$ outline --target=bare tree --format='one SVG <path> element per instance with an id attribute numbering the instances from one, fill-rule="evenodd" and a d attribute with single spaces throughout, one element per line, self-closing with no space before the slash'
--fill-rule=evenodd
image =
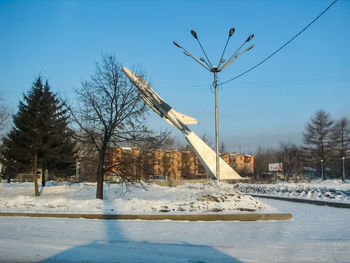
<path id="1" fill-rule="evenodd" d="M 303 148 L 311 161 L 316 162 L 320 161 L 321 165 L 321 169 L 322 179 L 325 180 L 324 166 L 329 164 L 332 142 L 332 138 L 331 134 L 332 130 L 333 122 L 330 117 L 329 113 L 323 110 L 318 110 L 312 118 L 306 124 L 305 128 L 306 130 L 303 134 L 304 146 Z"/>
<path id="2" fill-rule="evenodd" d="M 212 144 L 206 133 L 205 133 L 201 136 L 199 137 L 210 147 L 212 147 Z"/>
<path id="3" fill-rule="evenodd" d="M 222 140 L 219 148 L 220 155 L 221 154 L 227 153 L 226 152 L 226 146 Z"/>
<path id="4" fill-rule="evenodd" d="M 268 167 L 269 169 L 269 163 L 274 163 L 278 161 L 278 157 L 277 152 L 275 149 L 271 148 L 264 148 L 260 146 L 259 146 L 255 153 L 255 172 L 257 176 L 264 174 L 269 172 Z"/>
<path id="5" fill-rule="evenodd" d="M 161 145 L 163 150 L 172 150 L 177 149 L 176 142 L 176 140 L 171 136 L 169 131 L 167 130 L 163 132 L 161 132 L 161 133 L 163 137 L 161 141 L 162 141 L 162 145 Z"/>
<path id="6" fill-rule="evenodd" d="M 338 160 L 342 160 L 343 163 L 350 154 L 350 122 L 347 118 L 343 118 L 338 121 L 335 124 L 332 131 L 332 137 L 334 141 L 334 150 L 335 158 L 338 162 Z M 345 179 L 344 162 L 341 169 L 342 171 L 342 180 L 344 181 Z"/>
<path id="7" fill-rule="evenodd" d="M 96 63 L 96 71 L 88 81 L 83 81 L 81 87 L 75 90 L 78 97 L 78 101 L 76 106 L 68 106 L 79 131 L 76 133 L 82 135 L 79 139 L 82 144 L 89 144 L 93 145 L 93 150 L 97 155 L 97 162 L 96 177 L 97 185 L 96 198 L 103 199 L 103 190 L 104 174 L 112 168 L 108 164 L 105 160 L 107 150 L 126 145 L 138 146 L 137 145 L 153 143 L 157 138 L 147 128 L 144 123 L 145 119 L 145 114 L 148 108 L 142 99 L 137 95 L 136 88 L 122 72 L 122 68 L 113 55 L 102 55 L 101 61 Z"/>
<path id="8" fill-rule="evenodd" d="M 0 132 L 3 132 L 5 130 L 9 120 L 10 116 L 10 111 L 7 105 L 6 105 L 1 102 L 2 101 L 0 98 Z"/>
<path id="9" fill-rule="evenodd" d="M 0 137 L 4 136 L 3 135 L 3 133 L 6 129 L 8 122 L 10 118 L 10 112 L 8 106 L 2 103 L 0 98 Z M 0 147 L 0 148 L 1 153 L 4 149 L 3 148 L 3 143 Z M 10 178 L 12 177 L 8 176 L 8 182 L 10 182 Z M 3 175 L 0 175 L 0 179 L 1 177 Z M 0 172 L 2 172 L 1 170 Z"/>
<path id="10" fill-rule="evenodd" d="M 294 144 L 290 141 L 286 142 L 281 142 L 280 145 L 278 154 L 279 160 L 283 165 L 283 171 L 286 181 L 288 181 L 290 177 L 294 177 L 301 176 L 302 174 L 303 168 L 302 159 L 302 153 L 298 146 Z"/>

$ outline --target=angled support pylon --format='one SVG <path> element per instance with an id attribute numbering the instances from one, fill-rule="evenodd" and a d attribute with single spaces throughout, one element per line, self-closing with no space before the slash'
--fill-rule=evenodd
<path id="1" fill-rule="evenodd" d="M 164 101 L 151 87 L 142 77 L 132 72 L 127 68 L 123 66 L 123 71 L 131 81 L 138 89 L 139 96 L 162 118 L 182 132 L 188 143 L 194 151 L 209 175 L 213 180 L 220 179 L 218 180 L 229 179 L 241 179 L 240 175 L 228 165 L 225 161 L 220 158 L 220 175 L 217 179 L 215 175 L 216 171 L 216 153 L 198 136 L 188 128 L 187 124 L 196 124 L 199 122 L 194 118 L 177 112 Z"/>

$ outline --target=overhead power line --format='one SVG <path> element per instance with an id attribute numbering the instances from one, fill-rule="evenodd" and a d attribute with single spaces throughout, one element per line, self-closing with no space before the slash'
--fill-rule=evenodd
<path id="1" fill-rule="evenodd" d="M 240 74 L 232 78 L 221 83 L 221 85 L 223 85 L 236 79 L 246 74 L 259 66 L 265 62 L 281 50 L 286 46 L 300 35 L 315 22 L 325 13 L 339 0 L 335 0 L 322 12 L 312 21 L 294 36 L 290 39 L 284 44 L 270 55 L 254 66 Z"/>
<path id="2" fill-rule="evenodd" d="M 301 85 L 313 83 L 330 83 L 341 82 L 350 83 L 350 76 L 339 76 L 321 77 L 317 76 L 304 79 L 296 79 L 278 80 L 256 81 L 250 82 L 246 82 L 242 83 L 239 87 L 234 88 L 250 87 L 248 88 L 261 87 L 274 87 L 272 86 L 281 87 L 291 85 Z M 153 87 L 158 88 L 164 88 L 168 91 L 172 91 L 177 92 L 181 89 L 181 92 L 203 90 L 203 86 L 205 86 L 208 84 L 191 84 L 169 85 L 158 84 Z M 219 82 L 218 85 L 222 85 Z"/>

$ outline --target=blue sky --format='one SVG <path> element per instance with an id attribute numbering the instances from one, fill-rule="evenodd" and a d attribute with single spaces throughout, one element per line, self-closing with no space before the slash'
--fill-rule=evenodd
<path id="1" fill-rule="evenodd" d="M 34 77 L 40 73 L 48 79 L 53 89 L 60 94 L 74 98 L 73 88 L 78 88 L 82 80 L 87 79 L 93 74 L 96 61 L 101 57 L 101 53 L 114 54 L 122 64 L 130 68 L 141 67 L 150 78 L 154 89 L 177 111 L 197 118 L 201 124 L 191 127 L 200 135 L 206 134 L 214 143 L 214 95 L 210 88 L 213 76 L 171 43 L 176 40 L 195 56 L 202 57 L 200 48 L 190 33 L 190 29 L 195 29 L 210 59 L 216 64 L 219 59 L 230 27 L 235 27 L 236 31 L 227 48 L 226 57 L 230 56 L 251 33 L 256 33 L 253 42 L 256 46 L 219 74 L 219 81 L 223 82 L 250 68 L 272 53 L 311 21 L 333 1 L 326 0 L 272 1 L 88 1 L 0 1 L 0 97 L 16 111 L 23 94 L 30 88 Z M 220 136 L 229 151 L 252 152 L 258 145 L 277 147 L 280 141 L 291 140 L 300 144 L 305 123 L 319 109 L 326 109 L 333 118 L 350 117 L 350 79 L 350 1 L 340 0 L 305 32 L 264 64 L 238 79 L 222 86 L 219 91 L 219 104 Z M 181 134 L 150 111 L 148 124 L 156 130 L 168 128 L 181 142 Z"/>

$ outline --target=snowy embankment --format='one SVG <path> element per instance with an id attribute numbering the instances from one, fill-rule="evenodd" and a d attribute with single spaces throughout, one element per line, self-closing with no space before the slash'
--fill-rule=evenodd
<path id="1" fill-rule="evenodd" d="M 256 194 L 270 196 L 275 196 L 289 198 L 297 198 L 302 199 L 323 201 L 332 202 L 339 202 L 350 203 L 350 182 L 348 181 L 343 182 L 340 180 L 326 180 L 324 181 L 315 181 L 308 183 L 282 183 L 282 182 L 275 184 L 251 184 L 241 183 L 234 185 L 234 189 L 235 189 L 243 193 L 252 194 Z"/>
<path id="2" fill-rule="evenodd" d="M 144 184 L 144 188 L 130 187 L 127 190 L 124 185 L 116 184 L 105 184 L 104 189 L 104 200 L 95 199 L 96 188 L 96 184 L 92 183 L 63 183 L 49 182 L 48 186 L 41 188 L 41 197 L 34 197 L 34 187 L 32 183 L 22 183 L 0 184 L 0 212 L 45 213 L 66 213 L 89 214 L 161 214 L 165 213 L 176 214 L 244 213 L 250 212 L 267 213 L 276 212 L 277 210 L 270 206 L 248 195 L 243 194 L 236 190 L 234 190 L 232 185 L 220 183 L 219 188 L 209 184 L 187 184 L 176 187 L 169 187 L 159 186 L 155 184 Z"/>

